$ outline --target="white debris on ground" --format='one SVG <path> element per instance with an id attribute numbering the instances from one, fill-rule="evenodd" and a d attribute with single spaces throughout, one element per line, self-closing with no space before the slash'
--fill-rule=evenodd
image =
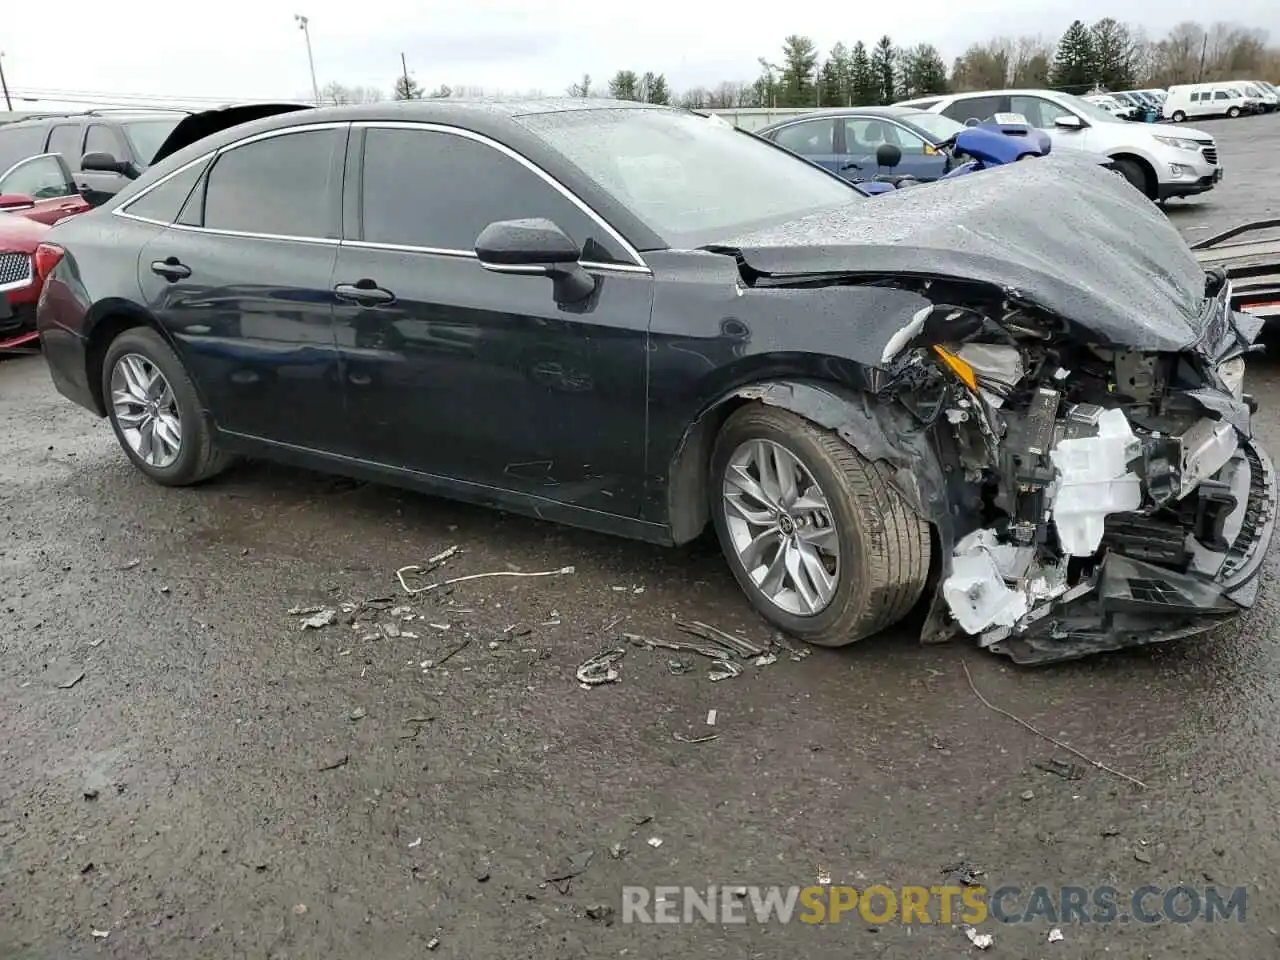
<path id="1" fill-rule="evenodd" d="M 1128 470 L 1128 463 L 1141 454 L 1141 440 L 1133 433 L 1126 415 L 1120 409 L 1108 409 L 1098 415 L 1096 436 L 1061 440 L 1049 454 L 1056 471 L 1056 478 L 1051 494 L 1053 520 L 1061 546 L 1068 555 L 1081 557 L 1092 556 L 1103 539 L 1106 515 L 1137 510 L 1142 503 L 1142 487 L 1138 476 Z"/>
<path id="2" fill-rule="evenodd" d="M 963 929 L 965 934 L 972 944 L 983 950 L 990 948 L 994 942 L 994 937 L 990 934 L 984 934 L 978 933 L 976 929 L 970 926 L 965 926 Z"/>
<path id="3" fill-rule="evenodd" d="M 1059 928 L 1054 928 L 1049 931 L 1047 939 L 1049 943 L 1059 942 L 1064 940 L 1064 936 Z"/>

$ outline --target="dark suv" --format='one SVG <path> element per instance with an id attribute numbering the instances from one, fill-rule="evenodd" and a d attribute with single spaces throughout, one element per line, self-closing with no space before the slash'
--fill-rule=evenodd
<path id="1" fill-rule="evenodd" d="M 0 126 L 0 175 L 24 159 L 43 154 L 60 154 L 71 172 L 76 186 L 88 202 L 96 206 L 106 201 L 142 172 L 151 162 L 171 131 L 187 114 L 179 111 L 139 110 L 95 110 L 84 113 L 38 116 Z M 86 157 L 93 157 L 89 164 L 84 163 Z"/>

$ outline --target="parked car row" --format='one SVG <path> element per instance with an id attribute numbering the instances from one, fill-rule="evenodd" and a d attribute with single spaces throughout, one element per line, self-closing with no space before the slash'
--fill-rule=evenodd
<path id="1" fill-rule="evenodd" d="M 1120 121 L 1115 115 L 1079 96 L 1045 89 L 981 91 L 913 99 L 898 105 L 936 113 L 967 126 L 985 122 L 1000 114 L 1012 113 L 1024 116 L 1029 124 L 1047 133 L 1057 147 L 1084 151 L 1108 157 L 1119 172 L 1150 199 L 1160 202 L 1202 193 L 1212 189 L 1222 179 L 1223 171 L 1214 138 L 1206 132 L 1180 127 L 1175 134 L 1166 127 Z"/>

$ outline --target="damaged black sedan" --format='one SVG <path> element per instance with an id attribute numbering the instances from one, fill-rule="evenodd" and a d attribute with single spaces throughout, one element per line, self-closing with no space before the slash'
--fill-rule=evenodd
<path id="1" fill-rule="evenodd" d="M 924 640 L 963 636 L 1021 662 L 1044 662 L 1205 631 L 1253 603 L 1276 512 L 1272 463 L 1253 440 L 1243 370 L 1261 321 L 1234 311 L 1226 277 L 1202 269 L 1164 217 L 1123 181 L 1090 165 L 1054 157 L 867 201 L 844 181 L 768 143 L 685 111 L 604 101 L 441 102 L 316 109 L 258 121 L 202 139 L 158 164 L 106 206 L 53 229 L 35 259 L 48 274 L 37 319 L 57 388 L 111 423 L 128 458 L 156 482 L 181 486 L 212 478 L 238 453 L 273 458 L 665 544 L 688 542 L 712 524 L 734 573 L 756 610 L 781 629 L 817 644 L 844 645 L 888 627 L 925 602 Z"/>

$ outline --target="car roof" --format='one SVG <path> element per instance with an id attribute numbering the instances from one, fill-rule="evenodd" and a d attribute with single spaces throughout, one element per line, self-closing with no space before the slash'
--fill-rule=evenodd
<path id="1" fill-rule="evenodd" d="M 78 120 L 91 118 L 101 121 L 115 121 L 145 119 L 155 119 L 176 116 L 180 117 L 186 115 L 188 111 L 173 109 L 150 109 L 140 108 L 136 110 L 105 110 L 63 111 L 31 115 L 4 125 L 13 126 L 60 121 Z"/>

